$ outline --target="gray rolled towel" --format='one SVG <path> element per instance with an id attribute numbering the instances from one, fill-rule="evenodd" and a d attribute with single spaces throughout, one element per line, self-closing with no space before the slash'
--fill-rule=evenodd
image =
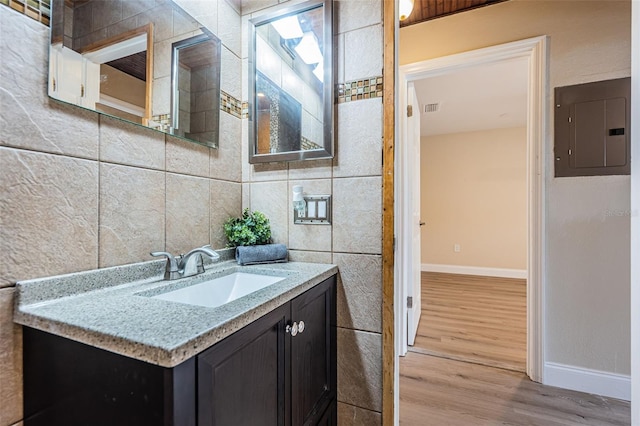
<path id="1" fill-rule="evenodd" d="M 276 263 L 287 262 L 288 258 L 288 250 L 284 244 L 263 244 L 265 245 L 241 246 L 236 247 L 236 255 L 235 255 L 237 263 L 241 265 L 246 265 L 266 263 Z"/>

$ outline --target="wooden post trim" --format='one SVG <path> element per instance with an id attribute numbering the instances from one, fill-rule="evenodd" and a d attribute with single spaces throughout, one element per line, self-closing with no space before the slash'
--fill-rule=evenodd
<path id="1" fill-rule="evenodd" d="M 382 333 L 382 425 L 389 426 L 394 424 L 395 353 L 394 324 L 394 152 L 395 130 L 395 53 L 396 21 L 395 0 L 384 0 L 383 5 L 383 104 L 383 164 L 382 187 Z"/>

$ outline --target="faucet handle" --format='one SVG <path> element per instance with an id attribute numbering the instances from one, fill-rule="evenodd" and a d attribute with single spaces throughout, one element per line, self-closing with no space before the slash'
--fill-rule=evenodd
<path id="1" fill-rule="evenodd" d="M 165 256 L 167 259 L 167 269 L 166 267 L 167 272 L 178 272 L 178 267 L 177 262 L 174 256 L 171 254 L 167 252 L 151 252 L 150 255 L 156 257 Z"/>

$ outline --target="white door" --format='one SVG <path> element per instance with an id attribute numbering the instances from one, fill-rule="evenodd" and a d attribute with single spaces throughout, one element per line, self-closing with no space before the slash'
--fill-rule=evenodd
<path id="1" fill-rule="evenodd" d="M 411 107 L 412 112 L 411 116 L 407 117 L 406 148 L 407 159 L 406 163 L 407 171 L 408 211 L 410 217 L 406 224 L 410 233 L 410 238 L 407 256 L 408 264 L 407 276 L 408 280 L 407 286 L 408 306 L 407 311 L 408 315 L 407 322 L 408 333 L 407 340 L 409 345 L 414 345 L 421 313 L 421 235 L 420 202 L 421 195 L 420 190 L 420 109 L 413 83 L 408 83 L 407 98 L 408 103 Z"/>

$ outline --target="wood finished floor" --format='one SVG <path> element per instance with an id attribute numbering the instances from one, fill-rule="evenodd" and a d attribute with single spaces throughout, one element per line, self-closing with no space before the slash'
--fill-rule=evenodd
<path id="1" fill-rule="evenodd" d="M 445 274 L 422 273 L 422 316 L 415 345 L 408 354 L 400 359 L 400 424 L 407 426 L 449 426 L 537 425 L 541 426 L 572 425 L 630 425 L 630 406 L 627 402 L 546 386 L 530 381 L 524 373 L 526 354 L 526 286 L 524 280 L 513 280 Z"/>
<path id="2" fill-rule="evenodd" d="M 412 351 L 524 372 L 526 365 L 526 280 L 423 272 L 421 281 L 422 287 L 422 310 L 415 345 L 408 350 Z"/>
<path id="3" fill-rule="evenodd" d="M 630 425 L 630 406 L 628 402 L 546 386 L 530 381 L 523 373 L 416 353 L 409 352 L 400 362 L 400 424 L 404 426 L 471 426 L 518 425 L 554 426 L 591 425 L 596 426 Z"/>

